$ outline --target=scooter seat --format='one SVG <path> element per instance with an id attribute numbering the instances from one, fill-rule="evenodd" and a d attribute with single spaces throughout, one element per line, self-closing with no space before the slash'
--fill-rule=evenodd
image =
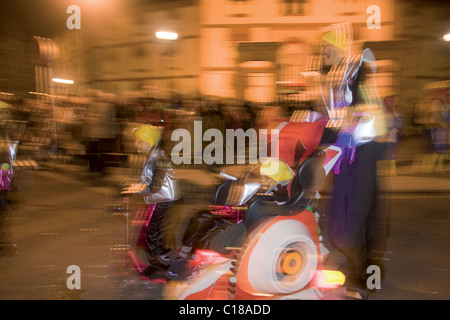
<path id="1" fill-rule="evenodd" d="M 275 216 L 287 216 L 294 215 L 306 209 L 317 189 L 315 185 L 316 179 L 320 178 L 319 175 L 324 175 L 324 171 L 319 156 L 314 155 L 306 159 L 299 165 L 296 173 L 289 186 L 289 199 L 281 205 L 272 200 L 269 200 L 265 197 L 259 198 L 252 202 L 248 208 L 243 220 L 243 222 L 246 226 L 247 230 L 250 230 L 262 220 L 268 217 Z"/>

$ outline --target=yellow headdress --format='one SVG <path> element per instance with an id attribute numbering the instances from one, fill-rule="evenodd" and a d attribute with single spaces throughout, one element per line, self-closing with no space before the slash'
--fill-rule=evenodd
<path id="1" fill-rule="evenodd" d="M 348 40 L 341 37 L 343 39 L 340 39 L 337 35 L 335 31 L 328 31 L 330 32 L 326 32 L 321 38 L 322 40 L 327 42 L 340 49 L 344 51 L 345 51 L 348 45 Z"/>
<path id="2" fill-rule="evenodd" d="M 161 136 L 161 129 L 158 127 L 146 124 L 143 124 L 133 130 L 133 131 L 136 135 L 138 137 L 145 141 L 148 145 L 152 147 L 156 145 L 158 142 Z"/>

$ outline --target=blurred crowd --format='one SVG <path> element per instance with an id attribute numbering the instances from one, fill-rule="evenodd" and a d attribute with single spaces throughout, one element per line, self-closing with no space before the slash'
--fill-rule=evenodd
<path id="1" fill-rule="evenodd" d="M 132 131 L 141 123 L 163 127 L 162 143 L 168 153 L 176 143 L 171 141 L 171 134 L 175 129 L 182 128 L 187 129 L 192 133 L 194 120 L 202 121 L 203 131 L 213 127 L 220 130 L 241 128 L 244 130 L 261 127 L 267 128 L 277 121 L 289 119 L 290 109 L 272 105 L 262 106 L 226 98 L 203 96 L 199 94 L 183 95 L 176 93 L 159 95 L 143 90 L 124 94 L 120 96 L 92 90 L 87 96 L 59 96 L 52 99 L 48 97 L 25 100 L 18 104 L 14 104 L 18 111 L 20 119 L 27 122 L 26 129 L 20 140 L 20 150 L 22 157 L 29 158 L 42 163 L 49 160 L 60 160 L 66 162 L 87 163 L 91 172 L 102 172 L 107 165 L 120 165 L 138 156 Z"/>
<path id="2" fill-rule="evenodd" d="M 143 90 L 126 93 L 120 96 L 93 90 L 85 96 L 58 96 L 53 99 L 47 97 L 25 100 L 19 104 L 15 104 L 21 119 L 27 122 L 25 133 L 21 136 L 20 151 L 22 158 L 27 157 L 39 162 L 57 159 L 72 162 L 83 161 L 88 164 L 89 171 L 103 173 L 106 166 L 130 164 L 135 159 L 136 164 L 142 164 L 142 159 L 138 159 L 134 136 L 130 133 L 136 126 L 143 123 L 164 127 L 162 140 L 164 148 L 168 153 L 177 142 L 171 141 L 171 133 L 176 129 L 181 128 L 188 129 L 193 135 L 193 122 L 200 119 L 204 131 L 210 128 L 216 128 L 225 133 L 225 129 L 273 128 L 282 120 L 288 120 L 295 110 L 306 110 L 314 108 L 313 102 L 287 102 L 262 105 L 234 99 L 209 96 L 198 94 L 183 95 L 175 92 L 160 94 L 155 94 L 155 90 Z M 423 98 L 417 105 L 411 126 L 422 128 L 423 152 L 417 156 L 411 168 L 414 172 L 443 172 L 449 144 L 449 82 L 431 83 L 425 88 Z M 397 105 L 398 101 L 397 94 L 391 91 L 383 96 L 388 118 L 389 132 L 386 138 L 390 145 L 388 159 L 382 171 L 390 176 L 397 173 L 395 169 L 398 145 L 402 137 L 405 124 Z"/>
<path id="3" fill-rule="evenodd" d="M 411 169 L 411 173 L 445 173 L 445 161 L 449 154 L 448 152 L 450 144 L 450 81 L 438 81 L 427 84 L 424 89 L 423 97 L 417 105 L 415 111 L 414 124 L 423 129 L 423 142 L 418 148 L 418 152 Z"/>

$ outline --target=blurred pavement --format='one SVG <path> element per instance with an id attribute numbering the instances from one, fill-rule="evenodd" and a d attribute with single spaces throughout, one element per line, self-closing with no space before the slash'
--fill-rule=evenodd
<path id="1" fill-rule="evenodd" d="M 19 253 L 13 256 L 3 256 L 0 260 L 0 299 L 140 299 L 161 299 L 162 285 L 156 285 L 141 281 L 139 277 L 122 277 L 119 273 L 119 267 L 123 264 L 126 245 L 125 228 L 126 224 L 122 214 L 111 214 L 104 206 L 124 199 L 117 199 L 118 183 L 135 176 L 126 168 L 110 167 L 106 176 L 99 178 L 88 172 L 85 165 L 49 162 L 38 165 L 42 168 L 21 177 L 28 182 L 28 188 L 16 193 L 11 206 L 11 237 L 19 246 Z M 414 142 L 399 151 L 397 176 L 381 176 L 381 186 L 386 195 L 401 199 L 392 203 L 397 213 L 393 226 L 395 233 L 391 240 L 386 262 L 390 265 L 385 290 L 378 295 L 378 299 L 389 298 L 420 297 L 444 298 L 448 296 L 442 286 L 447 278 L 448 263 L 446 257 L 438 254 L 441 243 L 447 243 L 446 202 L 450 193 L 450 161 L 446 161 L 446 174 L 428 173 L 410 173 L 414 159 L 407 152 L 414 156 L 418 149 Z M 183 186 L 186 192 L 187 208 L 183 215 L 189 216 L 190 212 L 211 203 L 214 187 L 221 179 L 207 168 L 180 168 L 176 171 L 184 181 Z M 82 290 L 69 290 L 66 286 L 67 277 L 66 267 L 75 264 L 84 270 Z M 418 202 L 423 202 L 412 220 L 408 216 Z M 421 293 L 411 289 L 419 282 Z M 231 166 L 230 170 L 244 171 L 237 166 Z M 327 190 L 321 192 L 327 199 Z M 434 257 L 431 265 L 429 255 Z M 425 266 L 429 272 L 422 273 Z M 131 198 L 131 207 L 136 205 Z M 401 268 L 409 266 L 407 272 Z M 404 288 L 406 282 L 410 287 Z M 141 203 L 141 198 L 135 200 Z"/>

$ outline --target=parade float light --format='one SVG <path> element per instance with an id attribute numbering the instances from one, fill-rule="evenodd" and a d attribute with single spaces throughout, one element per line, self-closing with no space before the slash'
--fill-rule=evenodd
<path id="1" fill-rule="evenodd" d="M 339 271 L 335 270 L 317 270 L 316 275 L 315 284 L 320 288 L 337 288 L 340 286 L 344 285 L 345 281 L 345 275 Z"/>

